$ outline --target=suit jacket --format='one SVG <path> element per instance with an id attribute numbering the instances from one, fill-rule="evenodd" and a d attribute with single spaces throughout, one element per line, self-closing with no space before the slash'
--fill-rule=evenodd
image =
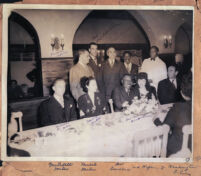
<path id="1" fill-rule="evenodd" d="M 128 92 L 127 94 L 123 86 L 118 86 L 120 87 L 115 88 L 113 94 L 113 99 L 114 107 L 115 111 L 121 111 L 122 109 L 122 104 L 126 101 L 128 101 L 129 104 L 132 104 L 132 101 L 134 97 L 134 89 L 133 91 L 132 87 L 130 91 L 128 95 Z"/>
<path id="2" fill-rule="evenodd" d="M 100 115 L 105 113 L 108 112 L 108 108 L 107 103 L 104 96 L 99 92 L 96 92 L 94 97 L 95 99 L 94 104 L 95 102 L 95 107 L 94 107 L 92 102 L 91 99 L 88 94 L 85 94 L 81 96 L 78 100 L 78 105 L 79 109 L 83 111 L 85 115 L 84 117 L 91 117 Z"/>
<path id="3" fill-rule="evenodd" d="M 92 58 L 90 58 L 89 63 L 88 65 L 90 66 L 94 73 L 95 78 L 98 86 L 99 91 L 103 93 L 104 95 L 104 87 L 102 73 L 102 63 L 97 57 L 97 65 Z"/>
<path id="4" fill-rule="evenodd" d="M 84 92 L 81 86 L 80 87 L 80 82 L 81 78 L 85 76 L 88 77 L 92 77 L 90 76 L 94 77 L 94 73 L 90 66 L 83 67 L 79 62 L 71 68 L 70 71 L 69 79 L 71 92 L 73 96 L 77 101 L 79 97 L 84 94 Z"/>
<path id="5" fill-rule="evenodd" d="M 112 91 L 118 86 L 120 86 L 120 75 L 121 63 L 117 61 L 115 61 L 113 67 L 111 67 L 109 61 L 107 60 L 103 65 L 103 78 L 104 86 L 106 97 L 107 100 L 111 98 L 112 96 Z"/>
<path id="6" fill-rule="evenodd" d="M 183 102 L 175 103 L 171 110 L 168 113 L 164 122 L 162 123 L 169 125 L 172 132 L 169 136 L 168 140 L 167 151 L 167 156 L 168 156 L 177 152 L 180 150 L 181 150 L 183 140 L 183 136 L 182 129 L 184 125 L 188 125 L 192 123 L 192 119 L 191 115 L 192 109 L 192 105 L 191 101 L 186 101 L 188 102 Z M 190 150 L 191 148 L 191 137 L 188 142 L 188 146 Z"/>
<path id="7" fill-rule="evenodd" d="M 55 124 L 62 123 L 77 119 L 76 109 L 75 106 L 74 102 L 72 98 L 64 98 L 64 109 L 57 100 L 53 96 L 48 99 L 42 102 L 39 108 L 40 118 L 40 125 L 42 126 L 46 126 Z"/>
<path id="8" fill-rule="evenodd" d="M 168 78 L 166 79 L 165 79 L 159 82 L 158 86 L 158 90 L 157 91 L 158 97 L 160 104 L 164 104 L 173 103 L 180 101 L 182 101 L 182 97 L 180 93 L 180 87 L 181 83 L 178 78 L 177 81 L 177 88 L 175 88 L 173 84 L 172 84 Z"/>
<path id="9" fill-rule="evenodd" d="M 130 73 L 129 73 L 124 64 L 125 63 L 122 63 L 121 72 L 120 70 L 121 78 L 126 74 L 130 74 L 134 80 L 134 76 L 138 73 L 138 66 L 134 64 L 132 64 L 131 71 Z"/>

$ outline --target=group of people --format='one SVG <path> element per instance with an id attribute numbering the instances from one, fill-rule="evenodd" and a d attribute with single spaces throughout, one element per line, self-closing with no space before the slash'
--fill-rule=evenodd
<path id="1" fill-rule="evenodd" d="M 180 54 L 175 54 L 175 63 L 167 67 L 165 63 L 158 57 L 159 49 L 155 46 L 150 47 L 150 58 L 144 60 L 140 67 L 132 63 L 132 55 L 129 51 L 125 51 L 123 55 L 123 63 L 117 60 L 117 50 L 113 47 L 109 47 L 106 52 L 108 59 L 103 62 L 98 58 L 98 44 L 94 43 L 90 43 L 88 50 L 82 49 L 78 51 L 79 57 L 78 62 L 70 69 L 69 76 L 69 80 L 72 97 L 65 95 L 66 81 L 61 78 L 56 79 L 53 84 L 53 88 L 54 92 L 53 96 L 43 102 L 40 106 L 40 112 L 41 126 L 45 126 L 65 122 L 82 118 L 97 116 L 111 112 L 111 106 L 109 106 L 109 102 L 113 102 L 114 111 L 122 111 L 130 105 L 136 98 L 139 99 L 144 98 L 157 100 L 161 104 L 175 103 L 175 105 L 169 112 L 166 119 L 162 124 L 157 118 L 154 123 L 157 125 L 161 125 L 164 123 L 170 125 L 173 137 L 168 144 L 172 145 L 174 140 L 178 145 L 172 150 L 172 146 L 170 146 L 169 154 L 173 153 L 181 147 L 181 143 L 182 129 L 183 125 L 191 123 L 191 107 L 192 85 L 192 73 L 190 69 L 184 72 L 183 56 Z M 179 145 L 178 140 L 180 140 Z"/>

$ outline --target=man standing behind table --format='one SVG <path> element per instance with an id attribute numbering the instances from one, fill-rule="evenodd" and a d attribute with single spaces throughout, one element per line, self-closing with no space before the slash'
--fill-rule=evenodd
<path id="1" fill-rule="evenodd" d="M 127 74 L 123 76 L 121 81 L 122 85 L 118 87 L 116 87 L 113 93 L 113 100 L 115 108 L 115 111 L 122 111 L 124 107 L 126 107 L 132 104 L 132 101 L 134 97 L 134 90 L 132 88 L 132 83 L 133 85 L 131 75 Z"/>
<path id="2" fill-rule="evenodd" d="M 167 78 L 167 70 L 166 65 L 158 56 L 158 54 L 159 50 L 157 46 L 152 46 L 150 50 L 150 58 L 144 60 L 141 67 L 140 72 L 144 72 L 147 73 L 148 77 L 148 78 L 152 83 L 153 85 L 156 89 L 157 91 L 158 84 L 160 81 Z"/>
<path id="3" fill-rule="evenodd" d="M 67 122 L 72 120 L 76 120 L 77 118 L 76 110 L 74 102 L 72 98 L 65 96 L 64 95 L 66 87 L 66 83 L 64 79 L 60 78 L 59 78 L 54 81 L 52 89 L 53 89 L 54 93 L 50 98 L 42 102 L 39 108 L 40 118 L 40 126 L 46 126 L 61 123 Z"/>
<path id="4" fill-rule="evenodd" d="M 177 71 L 175 66 L 169 66 L 168 69 L 168 78 L 163 80 L 159 82 L 158 87 L 158 92 L 157 90 L 158 96 L 158 97 L 160 104 L 163 104 L 174 103 L 182 100 L 182 97 L 180 93 L 180 89 L 181 81 L 178 79 L 177 78 L 178 71 Z"/>
<path id="5" fill-rule="evenodd" d="M 138 72 L 138 66 L 134 64 L 132 64 L 131 59 L 131 53 L 129 51 L 125 51 L 123 54 L 123 58 L 124 62 L 122 65 L 120 73 L 121 74 L 121 78 L 126 74 L 130 74 L 133 80 L 135 76 Z"/>
<path id="6" fill-rule="evenodd" d="M 80 81 L 82 77 L 94 77 L 94 73 L 92 69 L 88 65 L 90 57 L 89 56 L 89 52 L 87 50 L 84 49 L 80 50 L 79 51 L 79 60 L 77 64 L 75 65 L 70 69 L 69 78 L 71 92 L 73 96 L 77 101 L 79 97 L 84 94 L 84 92 L 80 85 Z"/>
<path id="7" fill-rule="evenodd" d="M 120 86 L 120 74 L 121 64 L 120 62 L 116 60 L 116 51 L 114 47 L 111 47 L 107 49 L 107 56 L 109 57 L 105 63 L 103 65 L 103 79 L 105 90 L 106 96 L 106 100 L 107 100 L 111 99 L 112 93 L 113 90 L 118 86 Z"/>
<path id="8" fill-rule="evenodd" d="M 92 43 L 89 44 L 89 51 L 90 55 L 89 64 L 88 64 L 92 69 L 94 73 L 95 78 L 98 86 L 99 91 L 104 94 L 104 88 L 102 76 L 102 65 L 101 61 L 98 57 L 98 46 L 97 44 L 92 42 Z"/>

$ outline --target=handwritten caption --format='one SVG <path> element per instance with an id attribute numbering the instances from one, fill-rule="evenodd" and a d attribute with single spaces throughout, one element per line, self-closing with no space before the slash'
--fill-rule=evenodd
<path id="1" fill-rule="evenodd" d="M 112 163 L 112 165 L 108 167 L 109 170 L 107 171 L 112 172 L 132 172 L 136 170 L 137 169 L 148 171 L 152 170 L 163 171 L 167 169 L 169 171 L 171 170 L 172 173 L 176 175 L 189 176 L 190 176 L 192 175 L 192 171 L 197 168 L 201 168 L 201 165 L 197 165 L 199 164 L 198 162 L 201 161 L 201 156 L 198 156 L 193 159 L 198 163 L 196 165 L 192 163 L 189 163 L 190 159 L 188 158 L 186 159 L 186 163 L 178 163 L 172 164 L 172 163 L 164 165 L 160 163 L 160 165 L 156 164 L 157 165 L 153 164 L 133 163 L 129 164 L 122 162 L 118 162 Z M 99 170 L 97 169 L 103 169 L 99 163 L 95 162 L 81 162 L 79 163 L 80 171 L 83 172 L 94 172 Z M 53 168 L 56 171 L 69 171 L 74 165 L 74 163 L 70 162 L 49 162 L 49 168 Z M 100 167 L 97 166 L 99 165 Z"/>

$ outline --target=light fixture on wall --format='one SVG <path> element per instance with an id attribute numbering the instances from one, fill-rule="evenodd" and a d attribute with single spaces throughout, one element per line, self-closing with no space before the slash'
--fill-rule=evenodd
<path id="1" fill-rule="evenodd" d="M 59 50 L 61 46 L 62 50 L 64 50 L 64 44 L 65 46 L 64 41 L 64 36 L 62 33 L 59 39 L 59 37 L 55 37 L 55 35 L 53 34 L 51 34 L 51 43 L 52 51 L 57 50 Z"/>
<path id="2" fill-rule="evenodd" d="M 173 36 L 169 35 L 170 36 L 164 35 L 164 47 L 167 48 L 169 47 L 170 49 L 172 46 L 172 37 Z"/>

